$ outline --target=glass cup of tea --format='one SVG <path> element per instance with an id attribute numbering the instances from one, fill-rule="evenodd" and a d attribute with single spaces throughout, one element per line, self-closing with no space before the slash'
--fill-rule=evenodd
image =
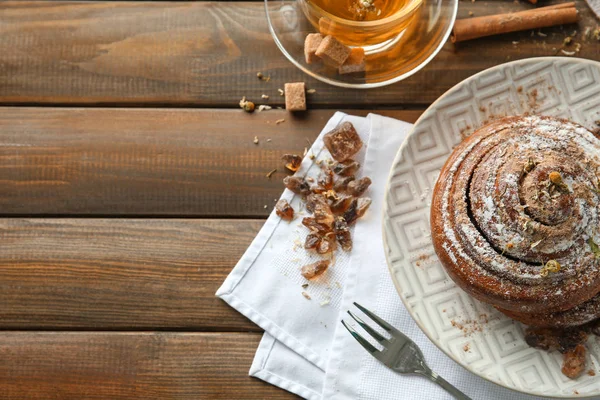
<path id="1" fill-rule="evenodd" d="M 417 11 L 424 0 L 297 0 L 304 14 L 317 31 L 324 35 L 331 35 L 346 45 L 365 47 L 379 47 L 383 50 L 387 45 L 392 43 L 406 32 L 417 18 Z"/>

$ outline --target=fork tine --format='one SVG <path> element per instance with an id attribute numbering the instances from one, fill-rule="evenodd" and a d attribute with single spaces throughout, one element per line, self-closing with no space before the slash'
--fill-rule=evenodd
<path id="1" fill-rule="evenodd" d="M 350 316 L 368 333 L 377 341 L 382 344 L 386 343 L 389 340 L 383 336 L 364 322 L 364 321 L 350 311 L 347 311 Z"/>
<path id="2" fill-rule="evenodd" d="M 391 325 L 384 320 L 382 319 L 372 312 L 355 302 L 353 302 L 354 305 L 380 326 L 387 331 L 391 333 L 396 332 L 398 331 Z"/>
<path id="3" fill-rule="evenodd" d="M 341 321 L 344 326 L 350 333 L 367 351 L 373 355 L 379 353 L 379 350 L 377 349 L 370 343 L 366 340 L 357 332 L 351 327 L 350 326 L 346 324 L 344 320 Z"/>

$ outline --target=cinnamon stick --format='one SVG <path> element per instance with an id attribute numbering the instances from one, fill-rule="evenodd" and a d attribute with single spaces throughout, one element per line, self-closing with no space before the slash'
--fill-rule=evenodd
<path id="1" fill-rule="evenodd" d="M 532 13 L 536 13 L 545 11 L 550 10 L 560 9 L 571 8 L 575 8 L 576 3 L 574 2 L 569 2 L 565 3 L 561 3 L 532 9 L 521 11 L 513 14 Z"/>
<path id="2" fill-rule="evenodd" d="M 575 3 L 571 2 L 548 6 L 520 12 L 479 17 L 457 20 L 454 25 L 453 31 L 451 37 L 453 43 L 499 34 L 524 30 L 534 29 L 564 24 L 575 23 L 578 17 L 578 13 L 575 7 Z"/>

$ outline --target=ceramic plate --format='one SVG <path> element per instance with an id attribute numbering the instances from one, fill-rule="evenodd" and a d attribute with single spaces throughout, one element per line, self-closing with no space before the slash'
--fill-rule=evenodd
<path id="1" fill-rule="evenodd" d="M 522 60 L 500 65 L 477 74 L 455 86 L 431 105 L 419 119 L 398 152 L 391 171 L 386 194 L 383 232 L 388 265 L 396 287 L 409 312 L 428 337 L 445 353 L 473 373 L 505 387 L 530 394 L 554 397 L 581 397 L 600 395 L 600 378 L 586 374 L 575 380 L 568 379 L 561 372 L 562 355 L 537 350 L 524 343 L 523 326 L 466 294 L 448 276 L 435 254 L 431 240 L 429 217 L 432 191 L 440 170 L 453 149 L 464 137 L 494 118 L 531 113 L 568 118 L 591 129 L 597 129 L 596 121 L 600 120 L 600 63 L 574 58 L 547 57 Z M 589 367 L 600 373 L 600 340 L 594 336 L 589 341 L 590 358 Z"/>
<path id="2" fill-rule="evenodd" d="M 596 16 L 596 17 L 600 18 L 600 0 L 586 0 L 586 1 L 588 5 L 592 10 Z"/>

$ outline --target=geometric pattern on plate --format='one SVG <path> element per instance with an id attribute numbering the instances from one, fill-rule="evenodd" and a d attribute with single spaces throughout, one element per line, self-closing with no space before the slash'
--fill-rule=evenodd
<path id="1" fill-rule="evenodd" d="M 424 332 L 442 351 L 475 374 L 503 386 L 530 394 L 554 397 L 572 397 L 578 392 L 578 398 L 600 395 L 600 378 L 584 374 L 575 381 L 567 378 L 560 372 L 562 357 L 529 347 L 524 341 L 523 326 L 463 292 L 447 275 L 445 270 L 435 255 L 431 239 L 429 215 L 433 187 L 440 171 L 454 147 L 472 132 L 495 118 L 528 113 L 566 118 L 593 130 L 599 128 L 594 122 L 600 120 L 600 63 L 575 58 L 545 57 L 517 61 L 497 66 L 470 77 L 445 93 L 423 113 L 399 150 L 391 170 L 384 208 L 383 230 L 385 250 L 389 268 L 396 287 L 409 312 Z M 589 357 L 588 367 L 597 370 L 600 357 L 600 341 L 593 335 L 588 343 Z"/>

